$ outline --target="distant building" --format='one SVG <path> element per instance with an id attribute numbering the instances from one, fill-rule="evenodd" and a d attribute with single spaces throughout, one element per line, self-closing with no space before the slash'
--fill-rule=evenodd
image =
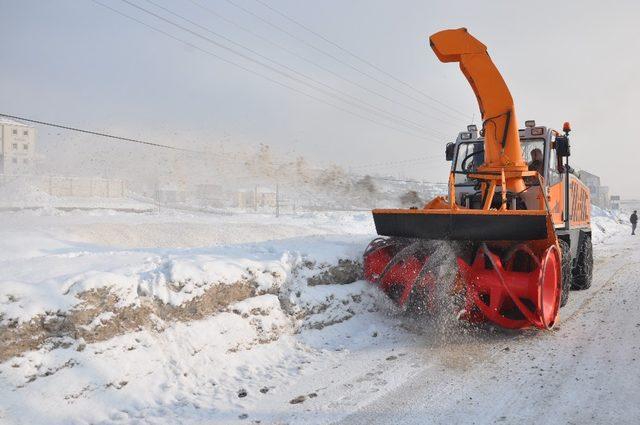
<path id="1" fill-rule="evenodd" d="M 6 118 L 0 117 L 0 174 L 12 175 L 27 174 L 31 174 L 33 171 L 35 152 L 36 129 L 18 122 Z"/>
<path id="2" fill-rule="evenodd" d="M 588 172 L 582 169 L 579 173 L 579 177 L 582 182 L 588 187 L 591 193 L 592 198 L 599 193 L 599 189 L 601 185 L 600 177 Z"/>
<path id="3" fill-rule="evenodd" d="M 607 186 L 600 186 L 599 189 L 599 198 L 597 204 L 598 205 L 603 208 L 608 209 L 611 207 L 610 198 L 610 194 L 609 187 Z"/>
<path id="4" fill-rule="evenodd" d="M 599 176 L 593 174 L 583 170 L 579 171 L 579 178 L 589 189 L 591 197 L 591 202 L 596 205 L 605 209 L 608 202 L 602 202 L 601 191 L 601 180 Z M 608 187 L 607 190 L 608 193 Z"/>
<path id="5" fill-rule="evenodd" d="M 611 209 L 615 210 L 619 210 L 620 209 L 620 205 L 621 199 L 619 195 L 611 195 L 610 199 Z"/>

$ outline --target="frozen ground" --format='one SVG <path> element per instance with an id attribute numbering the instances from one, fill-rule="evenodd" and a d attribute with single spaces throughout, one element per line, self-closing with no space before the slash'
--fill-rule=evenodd
<path id="1" fill-rule="evenodd" d="M 617 216 L 599 210 L 594 221 L 596 272 L 592 290 L 573 293 L 554 332 L 510 332 L 410 319 L 393 309 L 382 295 L 358 279 L 359 257 L 374 231 L 369 213 L 314 213 L 282 217 L 259 215 L 213 215 L 166 210 L 161 213 L 63 212 L 38 210 L 1 213 L 0 244 L 0 423 L 8 423 L 396 423 L 587 423 L 638 423 L 640 400 L 636 390 L 640 384 L 640 314 L 635 306 L 639 295 L 640 242 L 627 235 L 628 226 L 620 224 Z"/>

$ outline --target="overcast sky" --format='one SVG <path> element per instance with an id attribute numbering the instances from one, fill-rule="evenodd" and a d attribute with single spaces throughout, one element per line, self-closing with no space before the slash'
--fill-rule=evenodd
<path id="1" fill-rule="evenodd" d="M 444 146 L 479 113 L 473 93 L 456 65 L 440 63 L 428 47 L 428 35 L 439 30 L 464 26 L 486 45 L 513 92 L 519 121 L 534 119 L 540 124 L 559 128 L 565 120 L 573 123 L 573 165 L 600 175 L 604 183 L 625 197 L 640 197 L 637 136 L 640 93 L 640 1 L 435 1 L 329 0 L 317 1 L 261 0 L 336 44 L 329 43 L 254 0 L 152 0 L 127 0 L 204 36 L 198 37 L 119 0 L 99 0 L 113 8 L 187 42 L 190 46 L 145 27 L 89 0 L 0 0 L 0 112 L 116 132 L 135 137 L 162 137 L 175 145 L 188 144 L 188 137 L 231 143 L 268 143 L 283 152 L 302 155 L 318 163 L 334 162 L 364 173 L 377 171 L 445 182 Z M 375 68 L 344 52 L 338 46 L 373 64 Z M 219 46 L 228 46 L 243 57 Z M 159 8 L 160 4 L 180 17 Z"/>

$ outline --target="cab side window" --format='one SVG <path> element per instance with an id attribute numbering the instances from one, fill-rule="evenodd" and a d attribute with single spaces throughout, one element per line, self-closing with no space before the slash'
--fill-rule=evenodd
<path id="1" fill-rule="evenodd" d="M 558 171 L 558 167 L 557 154 L 555 148 L 552 148 L 549 153 L 550 157 L 549 158 L 549 185 L 553 185 L 561 181 L 561 175 Z M 552 146 L 554 145 L 555 137 L 552 141 Z"/>

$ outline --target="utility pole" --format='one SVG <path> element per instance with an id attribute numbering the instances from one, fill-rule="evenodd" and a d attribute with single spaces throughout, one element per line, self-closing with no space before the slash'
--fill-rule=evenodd
<path id="1" fill-rule="evenodd" d="M 275 193 L 276 199 L 276 217 L 279 217 L 279 186 L 280 185 L 276 184 L 276 195 Z"/>
<path id="2" fill-rule="evenodd" d="M 158 180 L 156 183 L 156 189 L 155 194 L 158 211 L 158 214 L 160 214 L 160 207 L 161 209 L 160 200 L 160 183 Z"/>
<path id="3" fill-rule="evenodd" d="M 258 207 L 258 185 L 255 185 L 254 192 L 254 211 L 256 211 L 257 213 Z"/>

